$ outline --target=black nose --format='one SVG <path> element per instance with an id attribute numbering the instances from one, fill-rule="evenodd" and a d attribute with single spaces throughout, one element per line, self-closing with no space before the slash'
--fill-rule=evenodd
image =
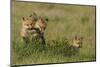
<path id="1" fill-rule="evenodd" d="M 33 28 L 30 28 L 31 31 Z"/>
<path id="2" fill-rule="evenodd" d="M 34 28 L 28 28 L 28 30 L 32 30 Z"/>

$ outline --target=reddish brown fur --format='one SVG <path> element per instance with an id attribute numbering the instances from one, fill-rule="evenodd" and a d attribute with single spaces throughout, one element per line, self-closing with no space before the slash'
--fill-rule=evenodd
<path id="1" fill-rule="evenodd" d="M 37 21 L 35 26 L 37 29 L 38 27 L 42 34 L 43 33 L 44 33 L 45 30 L 47 25 L 46 21 L 41 17 L 40 17 L 38 21 Z"/>
<path id="2" fill-rule="evenodd" d="M 77 48 L 82 47 L 83 37 L 79 37 L 75 36 L 73 40 L 73 46 L 77 47 L 79 47 Z"/>

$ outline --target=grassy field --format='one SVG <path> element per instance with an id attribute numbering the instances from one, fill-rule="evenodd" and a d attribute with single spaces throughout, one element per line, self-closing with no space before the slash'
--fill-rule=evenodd
<path id="1" fill-rule="evenodd" d="M 35 64 L 53 63 L 73 62 L 86 61 L 95 61 L 96 59 L 95 50 L 96 46 L 95 41 L 95 7 L 93 6 L 85 6 L 71 5 L 53 4 L 34 3 L 33 3 L 29 2 L 12 2 L 12 14 L 11 31 L 11 56 L 12 65 Z M 48 18 L 49 20 L 47 23 L 47 27 L 45 31 L 46 47 L 47 48 L 43 49 L 42 45 L 37 43 L 38 44 L 32 45 L 31 41 L 29 44 L 25 45 L 21 40 L 20 32 L 21 28 L 21 19 L 23 16 L 27 16 L 33 12 L 34 10 L 39 16 L 43 16 Z M 67 48 L 72 44 L 72 39 L 75 35 L 82 36 L 83 36 L 84 40 L 83 42 L 83 46 L 79 51 L 79 55 L 75 55 L 75 56 L 72 54 L 76 52 Z"/>

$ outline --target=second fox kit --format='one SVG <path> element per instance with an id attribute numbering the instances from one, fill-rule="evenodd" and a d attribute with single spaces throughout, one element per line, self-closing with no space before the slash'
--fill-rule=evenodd
<path id="1" fill-rule="evenodd" d="M 79 37 L 75 36 L 73 40 L 73 42 L 72 46 L 77 47 L 75 48 L 79 48 L 82 47 L 83 37 Z"/>
<path id="2" fill-rule="evenodd" d="M 47 24 L 46 25 L 46 21 L 41 17 L 42 18 L 37 18 L 36 14 L 35 13 L 30 16 L 28 17 L 23 17 L 22 20 L 22 26 L 21 35 L 24 41 L 27 42 L 30 35 L 31 37 L 32 35 L 32 39 L 34 39 L 35 36 L 39 36 L 41 39 L 43 44 L 44 42 L 45 44 L 44 35 L 43 34 Z"/>

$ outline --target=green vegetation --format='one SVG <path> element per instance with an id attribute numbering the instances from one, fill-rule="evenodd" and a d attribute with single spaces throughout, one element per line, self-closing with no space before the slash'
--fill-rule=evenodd
<path id="1" fill-rule="evenodd" d="M 12 2 L 12 14 L 11 31 L 11 43 L 12 61 L 12 65 L 16 65 L 31 64 L 36 64 L 53 63 L 71 62 L 86 61 L 94 61 L 96 60 L 95 51 L 95 15 L 95 7 L 91 6 L 83 6 L 71 5 L 53 4 L 34 3 L 28 2 L 14 2 L 16 1 Z M 20 35 L 21 25 L 21 19 L 23 16 L 27 16 L 31 14 L 34 10 L 39 16 L 43 16 L 48 18 L 49 20 L 47 23 L 47 27 L 45 31 L 45 37 L 46 41 L 45 50 L 42 46 L 42 45 L 37 42 L 36 44 L 32 44 L 31 41 L 29 44 L 25 44 L 21 39 Z M 83 36 L 84 40 L 83 42 L 83 46 L 84 47 L 80 48 L 79 52 L 69 49 L 69 47 L 72 43 L 72 39 L 75 35 L 82 36 Z M 79 53 L 79 55 L 74 55 L 72 54 L 77 54 L 75 53 Z"/>

